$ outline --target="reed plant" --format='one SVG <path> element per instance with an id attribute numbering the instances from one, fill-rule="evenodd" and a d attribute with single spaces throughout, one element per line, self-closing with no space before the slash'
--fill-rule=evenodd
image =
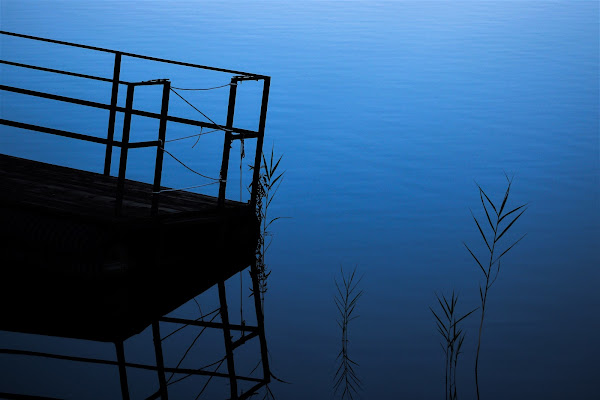
<path id="1" fill-rule="evenodd" d="M 268 288 L 267 284 L 267 280 L 271 273 L 265 261 L 266 253 L 272 242 L 273 236 L 269 229 L 274 222 L 285 217 L 280 216 L 273 218 L 269 218 L 269 208 L 279 189 L 284 177 L 285 171 L 280 171 L 279 167 L 282 159 L 283 155 L 276 159 L 274 153 L 274 147 L 273 146 L 268 160 L 263 151 L 259 177 L 257 183 L 257 191 L 255 212 L 260 226 L 258 241 L 255 254 L 257 271 L 258 287 L 260 297 L 262 313 L 264 319 L 265 301 L 265 294 Z M 275 397 L 268 383 L 264 391 L 263 400 L 273 400 Z M 270 371 L 270 377 L 276 381 L 288 384 L 290 383 L 278 378 Z M 252 372 L 261 364 L 261 360 L 252 371 Z M 250 296 L 254 295 L 252 287 Z M 252 171 L 254 167 L 250 165 Z"/>
<path id="2" fill-rule="evenodd" d="M 457 316 L 457 311 L 458 295 L 453 291 L 449 299 L 444 295 L 440 296 L 436 294 L 437 300 L 443 313 L 437 314 L 434 309 L 430 307 L 431 311 L 435 317 L 438 330 L 444 340 L 441 344 L 445 357 L 445 400 L 454 400 L 458 399 L 458 395 L 456 381 L 456 373 L 458 365 L 458 361 L 465 338 L 465 331 L 458 326 L 463 320 L 477 310 L 476 308 L 461 316 Z"/>
<path id="3" fill-rule="evenodd" d="M 359 365 L 350 358 L 348 350 L 348 327 L 350 322 L 359 316 L 354 314 L 358 302 L 364 291 L 357 289 L 362 277 L 356 280 L 356 266 L 351 274 L 345 275 L 342 267 L 340 270 L 341 278 L 341 285 L 336 278 L 334 282 L 337 290 L 334 299 L 339 315 L 337 322 L 341 330 L 341 349 L 337 356 L 336 360 L 339 364 L 334 377 L 334 396 L 341 392 L 341 399 L 353 399 L 354 397 L 361 388 L 361 382 L 358 376 L 355 368 Z"/>
<path id="4" fill-rule="evenodd" d="M 485 279 L 479 285 L 479 289 L 481 305 L 481 312 L 475 363 L 475 379 L 477 399 L 480 400 L 479 381 L 479 360 L 485 314 L 489 291 L 497 279 L 501 266 L 502 257 L 527 235 L 523 235 L 507 247 L 501 246 L 500 241 L 525 211 L 527 204 L 521 205 L 508 211 L 507 204 L 513 179 L 505 175 L 508 183 L 501 204 L 495 204 L 477 183 L 481 202 L 488 224 L 480 223 L 471 210 L 471 214 L 474 220 L 487 249 L 485 258 L 478 258 L 468 245 L 463 242 L 466 248 L 478 265 Z"/>
<path id="5" fill-rule="evenodd" d="M 275 159 L 274 154 L 274 148 L 272 147 L 269 160 L 263 152 L 262 157 L 261 169 L 257 185 L 256 208 L 256 213 L 260 226 L 260 232 L 256 252 L 256 262 L 258 275 L 261 304 L 264 312 L 264 296 L 267 290 L 267 280 L 271 272 L 268 267 L 265 261 L 265 255 L 272 242 L 272 235 L 269 229 L 274 222 L 285 217 L 277 217 L 269 219 L 268 211 L 271 204 L 276 195 L 283 180 L 285 171 L 280 172 L 278 169 L 283 156 Z"/>

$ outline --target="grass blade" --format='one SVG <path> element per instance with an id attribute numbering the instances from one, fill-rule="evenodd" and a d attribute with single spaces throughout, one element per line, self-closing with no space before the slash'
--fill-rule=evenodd
<path id="1" fill-rule="evenodd" d="M 480 232 L 480 233 L 484 240 L 489 251 L 491 251 L 491 248 L 481 227 L 476 218 L 471 210 L 471 214 Z M 489 216 L 488 217 L 489 219 Z M 491 221 L 490 222 L 491 224 Z"/>
<path id="2" fill-rule="evenodd" d="M 480 267 L 485 276 L 487 277 L 487 273 L 483 266 L 482 265 L 474 254 L 466 244 L 466 243 L 463 242 L 464 245 L 475 260 Z"/>
<path id="3" fill-rule="evenodd" d="M 514 243 L 508 248 L 499 256 L 492 262 L 492 266 L 493 265 L 504 255 L 510 250 L 526 236 L 528 234 L 524 234 L 523 236 Z"/>
<path id="4" fill-rule="evenodd" d="M 526 206 L 527 206 L 528 203 L 526 203 L 512 210 L 506 214 L 500 217 L 499 221 L 497 222 L 499 223 L 506 217 L 522 208 Z"/>
<path id="5" fill-rule="evenodd" d="M 495 243 L 499 241 L 500 239 L 508 230 L 517 220 L 527 209 L 525 209 L 520 213 L 519 213 L 502 232 L 497 238 L 496 237 Z"/>

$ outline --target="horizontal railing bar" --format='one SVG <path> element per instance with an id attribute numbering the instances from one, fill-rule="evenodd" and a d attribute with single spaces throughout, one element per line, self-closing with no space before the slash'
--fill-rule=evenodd
<path id="1" fill-rule="evenodd" d="M 125 56 L 159 62 L 196 68 L 232 74 L 237 74 L 247 76 L 255 77 L 259 79 L 264 79 L 265 75 L 254 74 L 241 71 L 230 70 L 221 68 L 207 66 L 196 64 L 165 59 L 118 51 L 109 49 L 57 40 L 44 38 L 28 35 L 5 31 L 0 30 L 0 34 L 8 35 L 28 39 L 51 43 L 86 49 L 115 54 L 119 53 L 123 56 Z"/>
<path id="2" fill-rule="evenodd" d="M 106 104 L 85 100 L 79 99 L 36 91 L 20 88 L 13 87 L 4 85 L 0 85 L 0 90 L 3 90 L 27 95 L 61 101 L 66 102 L 98 108 L 110 110 L 111 106 Z M 123 112 L 126 108 L 122 108 Z"/>
<path id="3" fill-rule="evenodd" d="M 62 130 L 39 126 L 20 122 L 3 119 L 0 119 L 0 124 L 11 126 L 19 128 L 42 132 L 65 137 L 103 144 L 107 144 L 109 140 L 102 138 L 96 137 Z M 117 146 L 117 142 L 113 142 L 117 147 L 120 143 Z"/>
<path id="4" fill-rule="evenodd" d="M 252 133 L 242 134 L 235 134 L 231 135 L 231 139 L 233 140 L 248 139 L 258 138 L 258 133 L 250 132 Z"/>
<path id="5" fill-rule="evenodd" d="M 239 400 L 244 400 L 256 394 L 256 393 L 259 389 L 267 384 L 267 382 L 263 380 L 261 380 L 261 381 L 251 388 L 244 393 L 239 396 L 238 397 Z"/>
<path id="6" fill-rule="evenodd" d="M 109 110 L 111 109 L 111 105 L 96 102 L 57 95 L 36 91 L 8 86 L 4 85 L 0 85 L 0 90 L 2 90 L 54 100 L 92 107 Z M 226 128 L 216 124 L 173 116 L 167 116 L 167 121 L 212 129 L 225 130 Z M 129 111 L 134 115 L 157 119 L 161 119 L 161 114 L 134 109 Z M 246 137 L 251 137 L 251 135 L 257 135 L 257 132 L 239 128 L 232 127 L 230 128 L 232 132 L 242 134 Z M 126 111 L 125 107 L 116 106 L 115 110 L 122 112 Z"/>
<path id="7" fill-rule="evenodd" d="M 159 320 L 162 322 L 166 322 L 184 324 L 197 326 L 204 327 L 217 328 L 222 329 L 225 324 L 221 323 L 202 321 L 190 320 L 180 318 L 166 317 L 161 317 Z M 234 330 L 254 332 L 258 330 L 258 327 L 253 326 L 232 324 L 228 324 L 229 329 Z"/>
<path id="8" fill-rule="evenodd" d="M 167 121 L 184 124 L 202 127 L 205 128 L 219 130 L 229 130 L 232 132 L 239 133 L 249 137 L 253 135 L 257 135 L 257 132 L 236 127 L 226 128 L 220 125 L 194 120 L 173 116 L 167 116 Z M 133 110 L 132 113 L 149 117 L 154 118 L 158 118 L 159 114 L 140 112 L 139 114 L 136 110 Z"/>
<path id="9" fill-rule="evenodd" d="M 129 148 L 141 148 L 148 147 L 161 146 L 161 142 L 157 140 L 155 141 L 149 141 L 135 142 L 131 142 L 126 146 Z M 122 143 L 117 141 L 113 141 L 114 146 L 123 147 Z"/>
<path id="10" fill-rule="evenodd" d="M 83 78 L 95 80 L 112 83 L 114 81 L 109 78 L 99 77 L 91 75 L 84 74 L 67 71 L 37 66 L 9 61 L 4 60 L 0 60 L 0 63 L 19 67 L 37 70 L 54 73 Z M 119 81 L 120 84 L 127 84 L 130 82 Z"/>
<path id="11" fill-rule="evenodd" d="M 59 398 L 53 397 L 41 396 L 35 395 L 17 394 L 4 392 L 0 392 L 0 397 L 1 399 L 10 400 L 64 400 Z"/>
<path id="12" fill-rule="evenodd" d="M 82 357 L 72 356 L 16 349 L 4 349 L 0 348 L 0 354 L 4 354 L 32 356 L 70 361 L 98 364 L 118 366 L 120 362 L 109 360 Z M 164 371 L 167 372 L 179 374 L 199 375 L 206 376 L 214 376 L 218 377 L 229 378 L 229 374 L 186 368 L 180 368 L 164 367 Z M 160 369 L 156 366 L 129 362 L 125 362 L 124 365 L 129 368 L 133 368 L 147 370 L 156 371 Z M 241 376 L 235 376 L 236 379 L 254 382 L 263 382 L 263 379 Z"/>
<path id="13" fill-rule="evenodd" d="M 46 127 L 30 124 L 4 119 L 0 119 L 0 124 L 9 126 L 41 132 L 55 135 L 65 137 L 102 144 L 108 144 L 108 140 L 103 138 L 82 134 Z M 161 145 L 160 141 L 143 141 L 141 142 L 134 142 L 128 143 L 126 147 L 131 148 L 139 148 L 159 146 Z M 112 144 L 117 147 L 123 147 L 123 143 L 119 141 L 112 141 Z"/>
<path id="14" fill-rule="evenodd" d="M 245 343 L 249 340 L 255 337 L 259 334 L 258 330 L 255 331 L 247 335 L 242 336 L 241 338 L 232 343 L 232 349 L 235 349 L 239 347 Z"/>

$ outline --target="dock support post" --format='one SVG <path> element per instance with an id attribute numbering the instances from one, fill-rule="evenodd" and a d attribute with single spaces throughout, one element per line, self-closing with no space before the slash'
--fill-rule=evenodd
<path id="1" fill-rule="evenodd" d="M 166 134 L 167 118 L 169 102 L 170 88 L 170 81 L 163 82 L 162 104 L 161 107 L 161 114 L 158 139 L 160 143 L 157 149 L 154 180 L 152 199 L 151 215 L 157 215 L 158 213 L 159 194 L 160 190 L 165 142 Z"/>
<path id="2" fill-rule="evenodd" d="M 218 207 L 223 207 L 224 205 L 226 193 L 226 188 L 230 150 L 232 141 L 232 134 L 230 130 L 233 126 L 235 107 L 238 79 L 234 76 L 231 80 L 226 125 L 225 137 L 224 142 L 222 162 L 220 173 L 220 183 L 218 199 Z"/>
<path id="3" fill-rule="evenodd" d="M 220 304 L 220 313 L 223 326 L 223 330 L 226 353 L 227 364 L 230 382 L 231 400 L 235 400 L 238 399 L 237 386 L 237 382 L 234 363 L 232 340 L 229 324 L 229 320 L 226 296 L 224 281 L 218 281 L 218 288 Z"/>
<path id="4" fill-rule="evenodd" d="M 152 323 L 153 340 L 154 344 L 156 361 L 157 365 L 157 371 L 159 382 L 159 392 L 162 400 L 168 400 L 168 392 L 167 385 L 165 377 L 164 364 L 161 339 L 159 325 L 159 321 L 157 320 Z"/>
<path id="5" fill-rule="evenodd" d="M 261 162 L 266 121 L 270 84 L 270 77 L 264 77 L 263 93 L 262 98 L 257 141 L 254 166 L 250 204 L 253 209 L 255 208 L 260 174 Z"/>
<path id="6" fill-rule="evenodd" d="M 112 156 L 112 152 L 116 114 L 116 109 L 118 97 L 118 92 L 120 75 L 121 53 L 116 52 L 115 55 L 115 59 L 113 77 L 112 85 L 111 104 L 108 126 L 107 138 L 108 142 L 106 147 L 104 171 L 104 176 L 109 176 L 110 174 Z"/>
<path id="7" fill-rule="evenodd" d="M 131 119 L 133 102 L 134 90 L 135 86 L 132 84 L 128 84 L 127 88 L 126 109 L 124 119 L 122 140 L 117 187 L 115 210 L 116 215 L 120 216 L 122 207 L 125 177 L 129 142 Z"/>
<path id="8" fill-rule="evenodd" d="M 268 353 L 264 325 L 264 315 L 262 307 L 262 303 L 260 297 L 260 290 L 258 278 L 258 269 L 256 264 L 256 260 L 253 260 L 250 271 L 252 282 L 254 302 L 255 307 L 258 331 L 261 353 L 261 357 L 263 369 L 263 378 L 265 383 L 269 383 L 271 377 L 268 358 Z"/>
<path id="9" fill-rule="evenodd" d="M 122 398 L 124 400 L 130 400 L 126 370 L 126 365 L 124 353 L 124 346 L 122 341 L 115 342 L 120 379 Z"/>

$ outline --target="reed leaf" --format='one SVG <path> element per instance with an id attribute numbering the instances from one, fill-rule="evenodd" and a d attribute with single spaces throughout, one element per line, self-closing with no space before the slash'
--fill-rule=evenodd
<path id="1" fill-rule="evenodd" d="M 514 209 L 502 216 L 500 218 L 498 222 L 498 223 L 502 222 L 502 220 L 511 214 L 528 205 L 528 203 L 526 203 Z"/>
<path id="2" fill-rule="evenodd" d="M 475 260 L 479 266 L 486 277 L 487 277 L 487 273 L 483 266 L 479 261 L 477 258 L 468 246 L 463 242 L 464 245 Z"/>
<path id="3" fill-rule="evenodd" d="M 489 203 L 492 207 L 496 215 L 498 216 L 499 214 L 494 204 L 487 195 L 480 185 L 476 183 L 480 191 L 480 195 L 482 193 L 485 197 Z M 485 209 L 485 205 L 484 203 L 484 207 Z"/>
<path id="4" fill-rule="evenodd" d="M 502 212 L 506 204 L 508 198 L 511 185 L 512 182 L 509 181 L 509 183 L 507 187 L 507 189 L 504 196 L 503 201 L 500 208 L 498 215 L 502 215 Z"/>
<path id="5" fill-rule="evenodd" d="M 498 242 L 501 238 L 510 228 L 518 219 L 527 209 L 524 209 L 524 210 L 516 216 L 502 232 L 496 239 L 495 242 Z"/>
<path id="6" fill-rule="evenodd" d="M 528 234 L 525 234 L 515 242 L 508 248 L 499 256 L 492 262 L 492 266 L 493 265 L 500 260 L 502 256 L 503 256 L 510 250 L 526 236 Z"/>
<path id="7" fill-rule="evenodd" d="M 481 202 L 483 207 L 488 221 L 490 226 L 494 232 L 495 234 L 495 228 L 492 222 L 484 200 L 482 194 L 486 194 L 481 190 L 480 189 L 480 194 Z M 494 204 L 490 202 L 490 203 L 494 209 L 495 210 Z"/>

